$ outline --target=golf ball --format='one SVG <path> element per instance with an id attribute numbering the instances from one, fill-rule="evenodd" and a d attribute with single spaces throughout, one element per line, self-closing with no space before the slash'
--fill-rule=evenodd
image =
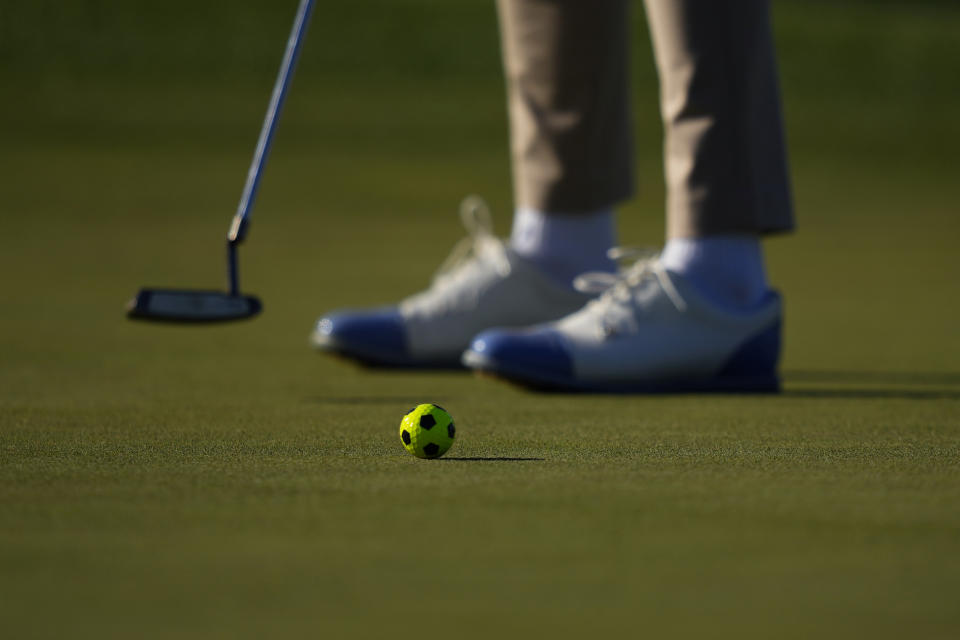
<path id="1" fill-rule="evenodd" d="M 408 452 L 419 458 L 437 458 L 443 455 L 452 446 L 455 436 L 456 429 L 451 415 L 443 408 L 435 404 L 426 403 L 418 405 L 407 413 L 402 419 L 399 432 L 401 441 Z"/>

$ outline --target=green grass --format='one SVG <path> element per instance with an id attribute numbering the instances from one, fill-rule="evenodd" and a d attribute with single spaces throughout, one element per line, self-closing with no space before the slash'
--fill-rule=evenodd
<path id="1" fill-rule="evenodd" d="M 625 636 L 953 638 L 960 632 L 960 310 L 955 150 L 960 144 L 954 66 L 960 12 L 948 3 L 776 3 L 775 10 L 799 218 L 799 233 L 768 243 L 771 276 L 787 297 L 785 392 L 778 397 L 586 397 L 531 394 L 461 374 L 370 372 L 313 354 L 305 345 L 312 319 L 327 309 L 392 301 L 422 286 L 460 233 L 454 213 L 459 197 L 474 191 L 488 196 L 505 233 L 511 209 L 505 121 L 493 8 L 488 2 L 385 1 L 319 8 L 242 257 L 245 285 L 265 299 L 264 316 L 238 326 L 191 329 L 128 324 L 121 304 L 141 285 L 220 286 L 221 244 L 249 160 L 292 7 L 239 1 L 228 14 L 184 2 L 86 2 L 59 9 L 53 2 L 18 0 L 0 5 L 0 80 L 9 91 L 0 107 L 0 615 L 9 637 L 261 637 L 271 635 Z M 640 14 L 634 68 L 642 191 L 620 216 L 623 242 L 657 244 L 663 233 L 655 79 Z M 438 401 L 457 418 L 458 440 L 450 457 L 496 459 L 419 461 L 404 452 L 395 433 L 403 412 L 419 401 Z"/>

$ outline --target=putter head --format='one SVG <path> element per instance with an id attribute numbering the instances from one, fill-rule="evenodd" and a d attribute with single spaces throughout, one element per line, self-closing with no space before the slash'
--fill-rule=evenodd
<path id="1" fill-rule="evenodd" d="M 258 298 L 252 296 L 234 295 L 218 291 L 165 289 L 141 289 L 138 293 L 127 305 L 127 317 L 133 319 L 158 322 L 181 323 L 209 323 L 235 321 L 253 317 L 261 311 L 262 305 Z"/>

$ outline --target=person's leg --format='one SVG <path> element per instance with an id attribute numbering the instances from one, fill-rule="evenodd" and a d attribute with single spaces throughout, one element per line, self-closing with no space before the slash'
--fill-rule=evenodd
<path id="1" fill-rule="evenodd" d="M 618 278 L 594 279 L 596 285 L 609 287 L 596 303 L 551 324 L 522 331 L 488 331 L 476 337 L 464 358 L 467 365 L 534 387 L 613 391 L 718 390 L 765 391 L 777 389 L 776 364 L 779 356 L 781 311 L 779 296 L 767 288 L 759 239 L 762 234 L 791 229 L 792 216 L 767 0 L 720 2 L 713 0 L 646 0 L 660 76 L 665 136 L 665 165 L 668 195 L 668 244 L 660 258 L 638 261 Z"/>
<path id="2" fill-rule="evenodd" d="M 761 234 L 791 230 L 793 225 L 791 201 L 768 0 L 744 0 L 733 3 L 704 0 L 646 0 L 661 88 L 661 108 L 665 133 L 664 159 L 667 187 L 668 241 L 661 259 L 669 269 L 687 276 L 704 293 L 720 305 L 749 306 L 762 299 L 767 290 L 760 241 Z"/>
<path id="3" fill-rule="evenodd" d="M 760 234 L 791 230 L 793 223 L 776 66 L 770 21 L 769 0 L 645 0 L 660 78 L 662 115 L 665 129 L 665 170 L 667 186 L 668 238 L 693 237 L 723 234 Z"/>
<path id="4" fill-rule="evenodd" d="M 628 81 L 629 37 L 629 1 L 584 2 L 580 0 L 498 0 L 511 132 L 512 168 L 516 207 L 576 216 L 609 208 L 634 194 L 633 158 Z"/>
<path id="5" fill-rule="evenodd" d="M 634 174 L 629 95 L 629 0 L 606 0 L 597 4 L 575 0 L 498 0 L 504 68 L 507 85 L 513 179 L 516 208 L 510 246 L 558 280 L 568 284 L 582 271 L 614 269 L 606 254 L 615 242 L 613 206 L 634 194 Z"/>
<path id="6" fill-rule="evenodd" d="M 491 327 L 524 326 L 557 319 L 580 308 L 593 296 L 573 290 L 572 279 L 585 270 L 614 270 L 606 252 L 614 243 L 613 205 L 633 193 L 633 174 L 627 82 L 629 22 L 627 0 L 605 0 L 597 4 L 576 0 L 499 0 L 505 73 L 507 79 L 516 206 L 513 230 L 508 246 L 491 236 L 489 228 L 468 215 L 472 251 L 437 277 L 429 289 L 383 311 L 336 312 L 319 318 L 311 340 L 318 349 L 336 352 L 368 363 L 401 366 L 443 366 L 457 364 L 474 334 Z"/>

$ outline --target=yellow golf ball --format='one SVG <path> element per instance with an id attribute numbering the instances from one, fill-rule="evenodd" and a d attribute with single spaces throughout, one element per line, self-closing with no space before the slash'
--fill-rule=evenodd
<path id="1" fill-rule="evenodd" d="M 453 443 L 456 431 L 453 419 L 447 411 L 438 405 L 428 403 L 418 405 L 404 416 L 401 423 L 399 433 L 401 441 L 408 452 L 419 458 L 438 458 L 448 451 Z"/>

